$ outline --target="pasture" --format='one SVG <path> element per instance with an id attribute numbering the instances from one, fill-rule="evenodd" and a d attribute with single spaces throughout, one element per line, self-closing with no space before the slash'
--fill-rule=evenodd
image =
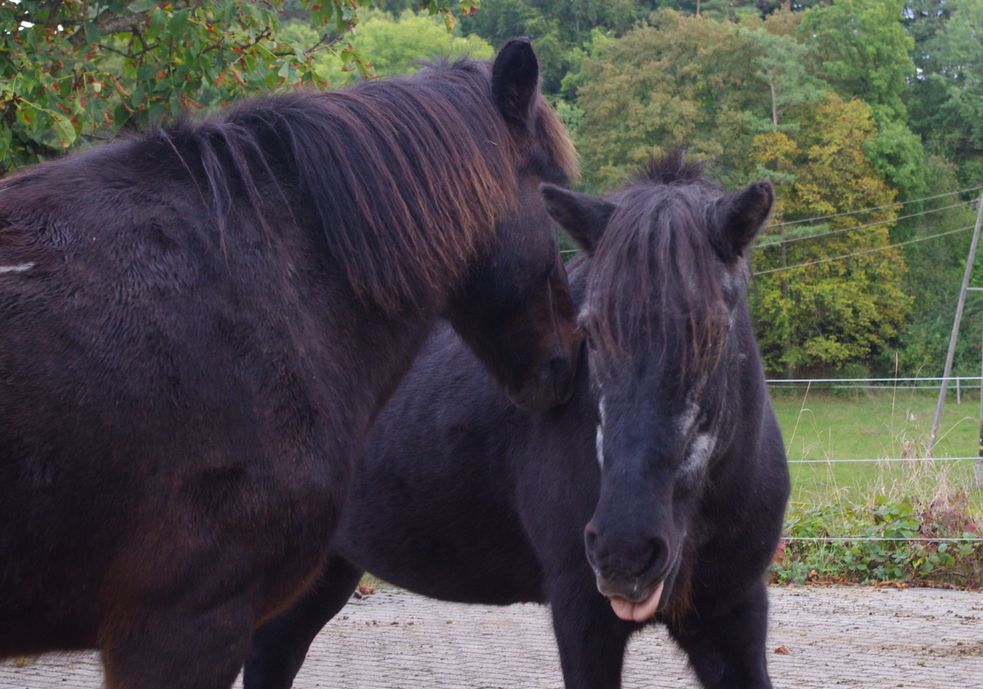
<path id="1" fill-rule="evenodd" d="M 937 392 L 929 390 L 915 390 L 903 388 L 868 390 L 795 387 L 782 390 L 770 385 L 771 398 L 778 417 L 790 461 L 871 458 L 923 457 L 933 417 Z M 834 501 L 866 503 L 875 495 L 929 498 L 951 495 L 960 489 L 968 493 L 975 517 L 983 517 L 983 491 L 973 489 L 973 461 L 912 463 L 886 462 L 791 464 L 793 488 L 789 509 Z M 979 427 L 979 400 L 975 391 L 963 392 L 961 403 L 957 404 L 954 393 L 950 392 L 939 433 L 935 457 L 968 457 L 976 455 Z"/>

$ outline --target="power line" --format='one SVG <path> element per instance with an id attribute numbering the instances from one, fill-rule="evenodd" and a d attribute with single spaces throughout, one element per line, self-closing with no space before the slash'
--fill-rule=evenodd
<path id="1" fill-rule="evenodd" d="M 975 191 L 983 189 L 983 184 L 955 191 L 906 201 L 895 202 L 881 206 L 841 212 L 772 224 L 767 226 L 768 228 L 807 223 L 832 218 L 871 212 L 936 199 Z"/>
<path id="2" fill-rule="evenodd" d="M 758 276 L 802 268 L 846 259 L 908 245 L 930 240 L 974 229 L 973 225 L 914 239 L 878 247 L 871 248 L 847 254 L 810 261 L 790 266 L 780 267 L 754 272 L 753 276 Z"/>
<path id="3" fill-rule="evenodd" d="M 841 229 L 801 236 L 784 238 L 779 240 L 765 241 L 757 244 L 757 248 L 763 248 L 840 234 L 848 232 L 893 224 L 900 221 L 963 206 L 971 205 L 972 201 L 965 201 L 950 205 L 897 217 L 891 220 L 879 221 Z"/>
<path id="4" fill-rule="evenodd" d="M 900 221 L 973 204 L 971 200 L 896 217 L 890 220 L 873 222 L 851 227 L 807 235 L 780 239 L 758 243 L 755 248 L 763 249 L 774 246 L 841 234 L 859 230 L 894 224 Z M 851 212 L 829 216 L 824 216 L 768 226 L 769 228 L 832 217 L 858 213 L 865 211 L 849 211 Z M 560 250 L 560 255 L 570 255 L 578 253 L 579 249 Z M 946 195 L 951 195 L 962 192 L 953 192 Z M 881 209 L 885 207 L 864 210 L 874 210 Z M 938 197 L 925 197 L 929 199 Z M 912 201 L 902 203 L 914 203 Z M 982 185 L 976 188 L 983 188 Z"/>

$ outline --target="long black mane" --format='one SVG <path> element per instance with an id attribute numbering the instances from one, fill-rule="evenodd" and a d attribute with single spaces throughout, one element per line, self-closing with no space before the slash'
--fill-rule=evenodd
<path id="1" fill-rule="evenodd" d="M 612 197 L 617 206 L 596 248 L 588 288 L 592 296 L 590 308 L 593 331 L 601 361 L 618 358 L 622 352 L 638 347 L 646 339 L 663 352 L 663 358 L 675 362 L 683 373 L 699 369 L 716 358 L 726 330 L 726 311 L 723 307 L 721 288 L 714 270 L 717 262 L 707 227 L 708 204 L 722 191 L 718 184 L 704 176 L 701 164 L 686 163 L 680 150 L 654 160 L 633 178 L 632 183 Z"/>
<path id="2" fill-rule="evenodd" d="M 192 188 L 215 219 L 223 251 L 237 238 L 228 236 L 230 229 L 243 224 L 259 225 L 267 232 L 283 232 L 285 224 L 321 231 L 330 256 L 342 267 L 355 294 L 365 301 L 390 310 L 454 283 L 470 260 L 494 235 L 494 220 L 515 203 L 515 172 L 524 154 L 529 163 L 558 166 L 553 177 L 576 178 L 577 166 L 571 143 L 553 111 L 540 98 L 529 141 L 537 141 L 531 155 L 521 152 L 516 135 L 497 110 L 491 91 L 489 66 L 481 62 L 462 61 L 432 64 L 411 77 L 365 82 L 343 91 L 297 93 L 254 99 L 200 123 L 183 122 L 129 142 L 144 150 L 135 157 L 148 161 L 145 174 L 161 174 L 154 166 L 175 167 L 175 174 L 191 176 Z M 111 147 L 61 161 L 71 165 L 112 164 L 106 158 L 121 148 Z M 1 189 L 33 174 L 29 170 L 0 182 Z"/>

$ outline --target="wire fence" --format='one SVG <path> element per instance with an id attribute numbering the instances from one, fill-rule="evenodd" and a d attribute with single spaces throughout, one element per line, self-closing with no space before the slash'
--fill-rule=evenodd
<path id="1" fill-rule="evenodd" d="M 815 542 L 859 542 L 863 541 L 874 542 L 926 542 L 930 543 L 945 542 L 976 543 L 983 542 L 983 537 L 938 537 L 926 536 L 902 537 L 845 536 L 827 537 L 797 537 L 783 536 L 782 540 L 786 541 Z"/>
<path id="2" fill-rule="evenodd" d="M 775 378 L 766 380 L 767 385 L 780 389 L 789 387 L 818 386 L 842 387 L 862 389 L 874 388 L 881 389 L 938 389 L 938 385 L 945 381 L 958 385 L 965 389 L 980 388 L 983 376 L 917 377 L 899 377 L 834 378 Z M 861 458 L 831 457 L 816 459 L 788 459 L 789 465 L 886 464 L 914 465 L 921 464 L 977 462 L 983 461 L 979 456 L 967 456 L 923 457 L 865 457 Z M 784 542 L 815 542 L 836 543 L 869 542 L 957 543 L 982 543 L 983 536 L 959 536 L 937 537 L 922 535 L 906 537 L 848 535 L 842 536 L 805 537 L 783 536 Z M 924 383 L 935 383 L 935 385 L 918 385 Z"/>
<path id="3" fill-rule="evenodd" d="M 847 463 L 919 463 L 976 461 L 980 457 L 972 456 L 964 457 L 912 457 L 890 458 L 835 458 L 813 459 L 788 460 L 788 464 L 824 464 Z"/>

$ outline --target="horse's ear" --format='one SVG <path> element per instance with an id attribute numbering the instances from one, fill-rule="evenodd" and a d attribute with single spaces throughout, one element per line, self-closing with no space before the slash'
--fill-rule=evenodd
<path id="1" fill-rule="evenodd" d="M 602 235 L 615 208 L 614 204 L 602 198 L 572 191 L 550 184 L 541 184 L 540 189 L 548 212 L 588 254 L 593 252 Z"/>
<path id="2" fill-rule="evenodd" d="M 724 260 L 732 260 L 742 255 L 753 240 L 769 215 L 774 199 L 774 194 L 771 183 L 767 181 L 760 181 L 739 192 L 724 195 L 716 201 L 715 211 L 716 224 L 714 230 L 718 250 Z"/>
<path id="3" fill-rule="evenodd" d="M 539 82 L 539 64 L 528 38 L 511 39 L 499 52 L 492 67 L 492 90 L 496 103 L 506 120 L 525 127 L 530 121 L 538 92 Z"/>

